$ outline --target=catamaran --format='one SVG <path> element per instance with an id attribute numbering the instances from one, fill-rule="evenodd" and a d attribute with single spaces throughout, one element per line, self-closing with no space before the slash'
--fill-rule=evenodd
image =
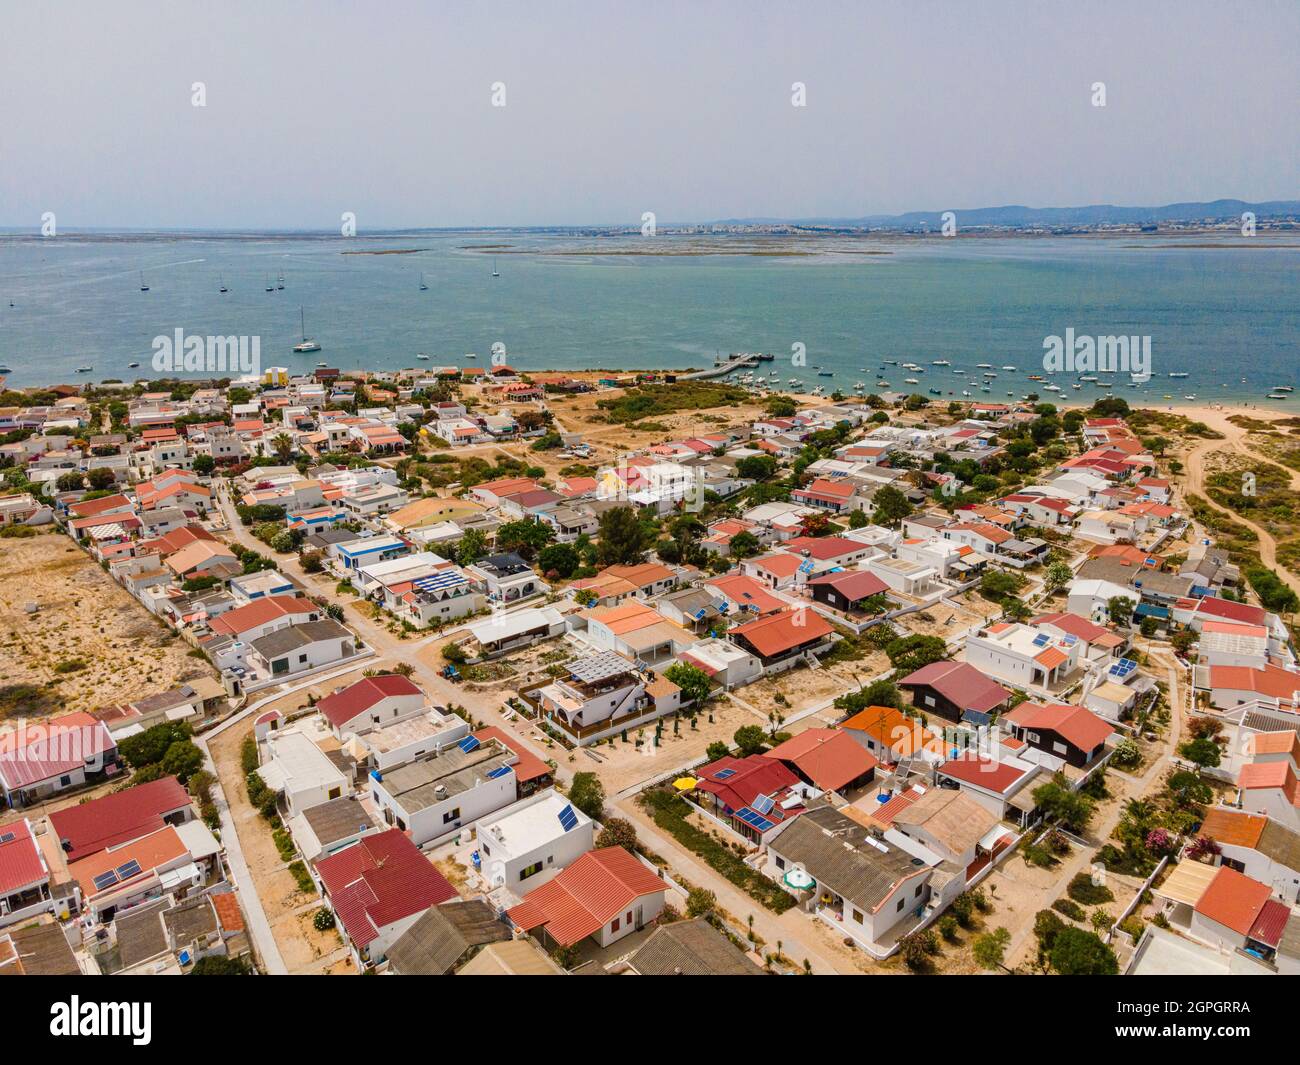
<path id="1" fill-rule="evenodd" d="M 321 350 L 321 345 L 313 339 L 308 338 L 305 332 L 305 315 L 302 307 L 300 305 L 300 322 L 302 329 L 302 342 L 293 346 L 294 353 L 307 353 Z"/>

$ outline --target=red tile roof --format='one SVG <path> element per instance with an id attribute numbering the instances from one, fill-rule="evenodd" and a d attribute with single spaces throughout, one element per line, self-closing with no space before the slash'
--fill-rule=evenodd
<path id="1" fill-rule="evenodd" d="M 909 675 L 898 682 L 902 687 L 928 686 L 960 708 L 986 713 L 1005 703 L 1012 693 L 968 663 L 941 661 L 927 665 Z"/>
<path id="2" fill-rule="evenodd" d="M 117 748 L 105 725 L 87 713 L 76 712 L 47 720 L 44 724 L 33 724 L 0 735 L 0 778 L 11 791 L 81 768 L 95 758 Z"/>
<path id="3" fill-rule="evenodd" d="M 519 738 L 499 727 L 488 725 L 472 734 L 482 743 L 494 739 L 499 741 L 516 755 L 518 760 L 511 767 L 519 783 L 524 784 L 536 779 L 550 775 L 551 769 L 543 760 L 531 752 Z"/>
<path id="4" fill-rule="evenodd" d="M 308 599 L 289 595 L 276 595 L 257 599 L 245 605 L 226 612 L 212 620 L 209 627 L 216 633 L 235 636 L 280 618 L 298 614 L 308 614 L 319 611 L 318 607 Z"/>
<path id="5" fill-rule="evenodd" d="M 731 574 L 705 581 L 706 586 L 713 588 L 728 599 L 741 605 L 757 608 L 754 612 L 765 614 L 780 611 L 787 605 L 785 601 L 771 594 L 760 581 L 755 578 L 741 574 Z"/>
<path id="6" fill-rule="evenodd" d="M 806 582 L 810 586 L 828 585 L 852 602 L 885 593 L 889 588 L 882 579 L 867 571 L 851 571 L 839 573 L 824 574 L 811 578 Z"/>
<path id="7" fill-rule="evenodd" d="M 1019 705 L 1007 716 L 1007 720 L 1028 729 L 1052 731 L 1082 751 L 1090 751 L 1102 744 L 1115 731 L 1110 725 L 1085 707 L 1062 704 L 1043 705 L 1027 702 Z"/>
<path id="8" fill-rule="evenodd" d="M 1244 936 L 1249 934 L 1271 894 L 1270 887 L 1226 866 L 1221 866 L 1194 908 L 1196 912 Z"/>
<path id="9" fill-rule="evenodd" d="M 409 679 L 397 674 L 387 674 L 362 679 L 336 693 L 321 699 L 317 704 L 317 709 L 334 727 L 341 727 L 385 698 L 397 696 L 423 695 L 422 690 Z"/>
<path id="10" fill-rule="evenodd" d="M 780 545 L 786 551 L 806 556 L 819 561 L 826 561 L 842 557 L 846 555 L 863 552 L 866 545 L 857 541 L 835 536 L 816 537 L 800 536 L 789 540 Z"/>
<path id="11" fill-rule="evenodd" d="M 946 761 L 939 768 L 940 773 L 960 782 L 975 785 L 1003 795 L 1008 794 L 1012 788 L 1036 767 L 1022 766 L 1000 761 L 994 761 L 986 757 L 966 753 L 957 758 Z"/>
<path id="12" fill-rule="evenodd" d="M 83 803 L 50 813 L 49 820 L 57 839 L 62 843 L 69 863 L 103 850 L 157 831 L 164 826 L 163 815 L 190 805 L 190 796 L 174 776 L 167 776 Z"/>
<path id="13" fill-rule="evenodd" d="M 0 896 L 16 892 L 33 884 L 47 880 L 49 875 L 27 821 L 23 820 L 0 826 L 0 835 L 14 834 L 14 839 L 0 843 Z"/>
<path id="14" fill-rule="evenodd" d="M 742 636 L 762 656 L 771 657 L 823 638 L 833 633 L 834 629 L 827 621 L 814 611 L 804 608 L 798 608 L 763 617 L 732 628 L 730 632 L 731 637 Z"/>
<path id="15" fill-rule="evenodd" d="M 1276 666 L 1269 665 L 1262 669 L 1246 666 L 1212 665 L 1210 669 L 1210 685 L 1212 689 L 1251 691 L 1287 702 L 1292 701 L 1300 687 L 1300 673 L 1294 673 Z"/>
<path id="16" fill-rule="evenodd" d="M 551 880 L 525 895 L 521 903 L 506 912 L 513 924 L 527 930 L 542 926 L 557 943 L 566 946 L 576 943 L 624 915 L 637 899 L 665 891 L 667 885 L 622 847 L 615 846 L 586 853 Z"/>
<path id="17" fill-rule="evenodd" d="M 363 837 L 358 843 L 318 861 L 316 868 L 339 920 L 354 945 L 361 949 L 375 940 L 383 927 L 456 897 L 457 891 L 400 829 Z"/>
<path id="18" fill-rule="evenodd" d="M 1290 908 L 1277 900 L 1270 898 L 1263 905 L 1247 935 L 1251 939 L 1274 948 L 1278 946 L 1291 914 Z"/>
<path id="19" fill-rule="evenodd" d="M 763 755 L 750 755 L 743 759 L 727 756 L 701 767 L 695 771 L 698 790 L 711 794 L 732 811 L 748 806 L 760 795 L 773 796 L 800 783 L 799 778 L 779 760 L 770 759 Z"/>
<path id="20" fill-rule="evenodd" d="M 812 728 L 795 736 L 765 753 L 763 757 L 791 763 L 818 788 L 824 791 L 837 791 L 875 768 L 878 760 L 847 733 L 836 729 Z"/>
<path id="21" fill-rule="evenodd" d="M 244 931 L 245 925 L 236 894 L 232 892 L 225 892 L 212 896 L 213 903 L 221 929 L 226 932 Z"/>

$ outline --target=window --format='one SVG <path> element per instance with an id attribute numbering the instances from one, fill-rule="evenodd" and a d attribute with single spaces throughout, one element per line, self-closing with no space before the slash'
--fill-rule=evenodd
<path id="1" fill-rule="evenodd" d="M 341 793 L 341 788 L 335 787 L 329 790 L 327 798 L 332 800 L 340 797 Z"/>
<path id="2" fill-rule="evenodd" d="M 308 656 L 305 654 L 300 654 L 297 661 L 301 664 L 305 664 L 308 660 Z"/>
<path id="3" fill-rule="evenodd" d="M 854 921 L 859 924 L 864 924 L 863 914 L 856 909 L 852 909 L 851 914 Z"/>
<path id="4" fill-rule="evenodd" d="M 1067 745 L 1059 741 L 1053 741 L 1052 747 L 1054 752 L 1061 754 L 1068 754 L 1068 749 Z"/>
<path id="5" fill-rule="evenodd" d="M 904 908 L 906 901 L 904 898 L 900 898 L 897 904 L 896 912 L 901 912 Z"/>
<path id="6" fill-rule="evenodd" d="M 920 897 L 922 893 L 923 887 L 925 885 L 918 885 L 914 893 L 914 897 Z"/>
<path id="7" fill-rule="evenodd" d="M 777 868 L 784 870 L 785 868 L 785 863 L 784 859 L 778 856 L 774 856 L 774 862 Z"/>
<path id="8" fill-rule="evenodd" d="M 620 927 L 620 918 L 615 918 L 611 925 L 611 932 L 617 932 Z"/>
<path id="9" fill-rule="evenodd" d="M 542 862 L 536 862 L 521 870 L 519 877 L 520 881 L 525 880 L 541 871 L 542 869 Z"/>
<path id="10" fill-rule="evenodd" d="M 460 816 L 460 811 L 458 807 L 444 813 L 444 824 L 459 820 Z"/>

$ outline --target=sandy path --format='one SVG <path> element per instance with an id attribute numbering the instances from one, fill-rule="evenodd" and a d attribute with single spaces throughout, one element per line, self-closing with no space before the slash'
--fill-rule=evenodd
<path id="1" fill-rule="evenodd" d="M 1184 468 L 1185 482 L 1183 488 L 1184 495 L 1192 493 L 1203 497 L 1210 507 L 1255 532 L 1258 537 L 1258 548 L 1261 560 L 1267 566 L 1276 570 L 1278 574 L 1296 593 L 1300 595 L 1300 579 L 1277 562 L 1277 542 L 1270 532 L 1249 519 L 1215 502 L 1207 493 L 1205 487 L 1205 456 L 1214 452 L 1231 451 L 1255 462 L 1285 468 L 1248 447 L 1246 443 L 1247 431 L 1227 420 L 1233 412 L 1214 409 L 1198 409 L 1191 415 L 1225 435 L 1225 440 L 1207 440 L 1199 443 L 1186 453 Z M 1291 483 L 1295 486 L 1295 476 L 1293 472 Z M 1260 417 L 1259 413 L 1252 413 L 1251 417 Z"/>

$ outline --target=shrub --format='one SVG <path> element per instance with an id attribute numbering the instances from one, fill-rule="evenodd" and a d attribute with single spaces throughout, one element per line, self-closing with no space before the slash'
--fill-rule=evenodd
<path id="1" fill-rule="evenodd" d="M 305 893 L 315 893 L 315 884 L 303 861 L 298 860 L 293 862 L 288 866 L 288 870 L 295 879 L 298 889 Z"/>
<path id="2" fill-rule="evenodd" d="M 1074 920 L 1082 920 L 1086 917 L 1086 912 L 1083 907 L 1067 898 L 1062 898 L 1055 901 L 1052 905 L 1053 909 Z"/>
<path id="3" fill-rule="evenodd" d="M 334 928 L 336 925 L 336 918 L 334 913 L 326 907 L 322 907 L 316 911 L 313 917 L 313 926 L 317 931 L 324 932 Z"/>
<path id="4" fill-rule="evenodd" d="M 1067 893 L 1072 900 L 1085 905 L 1097 905 L 1113 901 L 1114 896 L 1110 889 L 1103 885 L 1094 883 L 1090 875 L 1085 872 L 1079 872 L 1072 880 L 1067 889 Z"/>

